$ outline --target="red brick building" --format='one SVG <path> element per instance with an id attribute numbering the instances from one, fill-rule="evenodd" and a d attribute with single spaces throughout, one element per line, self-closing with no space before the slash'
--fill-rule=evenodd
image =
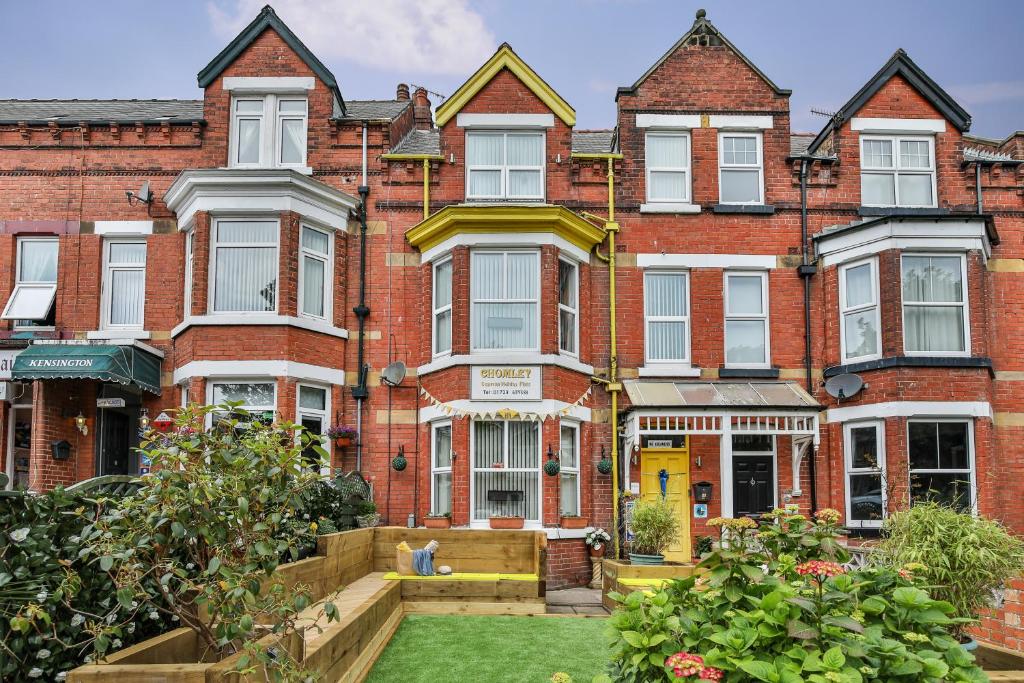
<path id="1" fill-rule="evenodd" d="M 200 101 L 0 101 L 0 278 L 9 292 L 2 319 L 2 461 L 13 482 L 40 490 L 102 474 L 145 471 L 134 450 L 140 422 L 188 402 L 244 401 L 246 406 L 323 432 L 330 424 L 354 424 L 361 435 L 354 446 L 331 445 L 333 467 L 366 473 L 384 518 L 395 525 L 449 512 L 454 525 L 487 528 L 493 516 L 517 516 L 549 533 L 551 583 L 575 583 L 590 575 L 576 515 L 592 526 L 611 527 L 613 474 L 630 499 L 667 494 L 687 529 L 670 558 L 688 560 L 708 517 L 756 514 L 785 503 L 841 509 L 854 533 L 870 533 L 888 510 L 931 495 L 995 516 L 1024 532 L 1019 476 L 1024 470 L 1024 349 L 1016 334 L 1024 328 L 1024 133 L 997 142 L 969 135 L 970 116 L 901 50 L 816 135 L 790 131 L 789 96 L 699 13 L 690 31 L 630 87 L 619 88 L 614 129 L 575 131 L 575 110 L 506 44 L 436 110 L 423 91 L 399 85 L 394 101 L 347 100 L 340 82 L 268 7 L 199 74 Z M 398 360 L 408 368 L 401 382 L 381 372 Z"/>

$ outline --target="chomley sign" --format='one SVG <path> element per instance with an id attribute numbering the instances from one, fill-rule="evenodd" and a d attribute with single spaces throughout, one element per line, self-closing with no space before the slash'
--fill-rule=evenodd
<path id="1" fill-rule="evenodd" d="M 29 360 L 28 364 L 30 368 L 39 368 L 43 369 L 54 368 L 88 368 L 93 366 L 93 359 L 33 359 Z"/>
<path id="2" fill-rule="evenodd" d="M 471 378 L 472 386 L 471 396 L 473 400 L 542 400 L 542 374 L 540 366 L 473 366 Z"/>

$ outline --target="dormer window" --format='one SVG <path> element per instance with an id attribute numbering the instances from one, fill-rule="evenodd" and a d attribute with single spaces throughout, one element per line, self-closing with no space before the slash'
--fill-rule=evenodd
<path id="1" fill-rule="evenodd" d="M 466 131 L 466 163 L 467 169 L 466 194 L 468 200 L 544 200 L 544 159 L 545 137 L 543 132 L 523 131 Z"/>
<path id="2" fill-rule="evenodd" d="M 308 115 L 307 98 L 301 97 L 267 94 L 262 96 L 236 97 L 232 103 L 232 124 L 230 154 L 230 165 L 234 167 L 274 167 L 305 168 L 306 162 Z"/>
<path id="3" fill-rule="evenodd" d="M 861 149 L 861 176 L 862 182 L 861 201 L 863 206 L 890 207 L 935 207 L 935 177 L 934 138 L 927 136 L 864 136 L 860 137 Z"/>

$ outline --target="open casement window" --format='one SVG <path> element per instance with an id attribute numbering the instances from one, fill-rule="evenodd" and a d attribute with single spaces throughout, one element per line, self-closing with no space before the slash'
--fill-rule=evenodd
<path id="1" fill-rule="evenodd" d="M 297 421 L 307 432 L 311 436 L 319 436 L 319 444 L 322 448 L 327 449 L 327 443 L 324 434 L 328 426 L 330 410 L 329 403 L 329 390 L 325 387 L 313 385 L 299 384 L 298 389 L 297 404 Z M 321 470 L 321 457 L 311 446 L 303 450 L 303 463 L 307 467 Z M 325 469 L 329 470 L 328 462 Z"/>
<path id="2" fill-rule="evenodd" d="M 763 368 L 768 367 L 770 355 L 769 343 L 768 302 L 768 278 L 765 272 L 726 272 L 725 277 L 725 363 L 729 367 Z"/>
<path id="3" fill-rule="evenodd" d="M 645 142 L 646 186 L 647 201 L 651 203 L 664 202 L 685 203 L 690 201 L 690 137 L 687 132 L 647 132 Z"/>
<path id="4" fill-rule="evenodd" d="M 279 223 L 275 220 L 232 220 L 220 219 L 215 222 L 212 266 L 214 273 L 211 279 L 212 290 L 213 313 L 273 312 L 277 310 L 278 256 Z"/>
<path id="5" fill-rule="evenodd" d="M 540 485 L 540 432 L 538 423 L 531 421 L 473 421 L 472 483 L 472 521 L 484 521 L 493 516 L 523 516 L 528 522 L 539 523 L 541 518 Z"/>
<path id="6" fill-rule="evenodd" d="M 544 179 L 545 135 L 540 132 L 467 131 L 466 136 L 466 199 L 527 199 L 540 200 L 544 198 Z"/>
<path id="7" fill-rule="evenodd" d="M 724 204 L 763 204 L 763 168 L 762 135 L 758 133 L 720 133 L 719 138 L 719 168 L 720 202 Z"/>
<path id="8" fill-rule="evenodd" d="M 331 320 L 332 245 L 333 239 L 329 232 L 303 225 L 301 229 L 299 273 L 300 315 L 325 320 Z"/>
<path id="9" fill-rule="evenodd" d="M 16 284 L 0 318 L 15 321 L 15 328 L 52 328 L 55 324 L 55 299 L 57 287 L 58 239 L 54 238 L 21 238 L 17 243 Z"/>
<path id="10" fill-rule="evenodd" d="M 238 427 L 242 429 L 255 420 L 265 424 L 273 423 L 276 407 L 276 384 L 272 381 L 257 381 L 240 380 L 236 381 L 221 381 L 209 383 L 208 393 L 210 405 L 219 405 L 231 402 L 240 402 L 239 408 L 248 412 L 247 416 L 220 411 L 216 411 L 211 414 L 212 424 L 217 425 L 223 420 L 234 417 L 240 421 Z"/>
<path id="11" fill-rule="evenodd" d="M 881 346 L 880 330 L 877 259 L 873 258 L 841 266 L 839 270 L 841 343 L 843 363 L 879 358 Z"/>
<path id="12" fill-rule="evenodd" d="M 580 474 L 579 429 L 577 424 L 566 424 L 564 420 L 560 428 L 560 449 L 559 453 L 560 473 L 560 515 L 575 516 L 580 514 L 581 507 L 580 500 Z"/>
<path id="13" fill-rule="evenodd" d="M 450 353 L 452 346 L 452 262 L 450 258 L 434 265 L 433 272 L 433 355 L 439 355 Z"/>
<path id="14" fill-rule="evenodd" d="M 578 265 L 560 258 L 559 266 L 559 349 L 561 353 L 575 356 L 579 355 L 578 340 L 579 333 L 578 318 L 579 303 L 578 299 L 579 285 Z"/>
<path id="15" fill-rule="evenodd" d="M 539 351 L 539 287 L 540 253 L 532 251 L 476 251 L 471 254 L 471 292 L 472 306 L 471 334 L 473 351 L 516 350 Z"/>
<path id="16" fill-rule="evenodd" d="M 104 246 L 104 256 L 105 264 L 102 297 L 103 305 L 103 326 L 107 329 L 127 329 L 142 330 L 144 325 L 147 246 L 145 241 L 108 240 Z"/>
<path id="17" fill-rule="evenodd" d="M 846 474 L 846 521 L 848 527 L 880 527 L 886 513 L 884 422 L 880 421 L 849 423 L 844 425 L 844 449 Z"/>
<path id="18" fill-rule="evenodd" d="M 251 96 L 235 98 L 232 102 L 230 153 L 230 167 L 306 167 L 308 116 L 306 98 L 268 94 L 264 96 Z"/>
<path id="19" fill-rule="evenodd" d="M 450 423 L 434 423 L 432 427 L 433 436 L 432 440 L 431 465 L 432 478 L 431 483 L 431 513 L 435 515 L 451 514 L 452 486 L 452 428 Z"/>
<path id="20" fill-rule="evenodd" d="M 644 276 L 645 349 L 647 363 L 688 363 L 690 347 L 690 326 L 688 292 L 688 272 L 676 272 L 647 271 Z"/>
<path id="21" fill-rule="evenodd" d="M 904 348 L 908 354 L 942 355 L 966 355 L 970 349 L 966 288 L 966 259 L 965 255 L 903 254 L 901 260 Z"/>
<path id="22" fill-rule="evenodd" d="M 908 422 L 908 450 L 910 473 L 910 490 L 911 504 L 924 501 L 934 501 L 966 512 L 974 510 L 974 466 L 973 423 L 966 420 L 933 420 L 923 421 L 913 420 Z"/>
<path id="23" fill-rule="evenodd" d="M 880 136 L 862 135 L 860 139 L 861 151 L 861 203 L 865 206 L 894 207 L 936 207 L 935 179 L 934 137 Z"/>

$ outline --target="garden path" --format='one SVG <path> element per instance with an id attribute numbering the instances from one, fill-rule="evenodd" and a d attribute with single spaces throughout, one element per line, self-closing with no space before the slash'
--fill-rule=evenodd
<path id="1" fill-rule="evenodd" d="M 601 590 L 581 587 L 549 591 L 546 595 L 547 614 L 556 614 L 598 615 L 605 616 L 609 612 L 601 605 Z"/>

